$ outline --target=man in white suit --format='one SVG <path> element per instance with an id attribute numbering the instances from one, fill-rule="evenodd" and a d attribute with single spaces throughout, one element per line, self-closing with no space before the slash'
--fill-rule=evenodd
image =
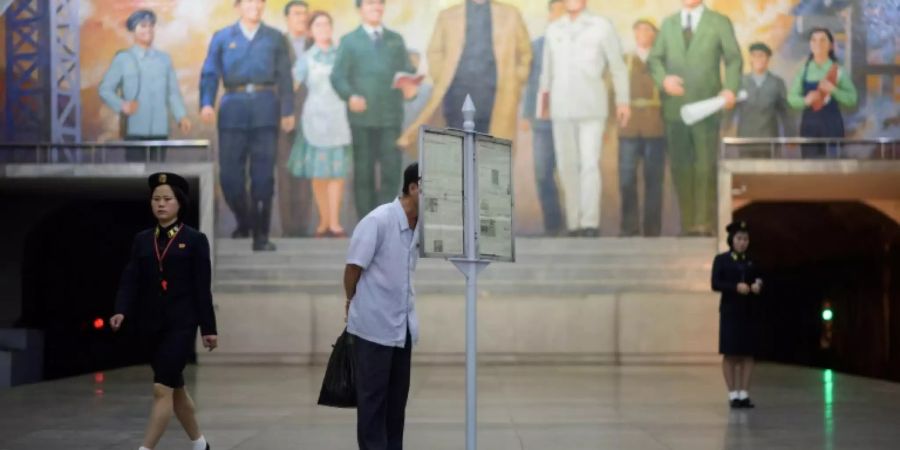
<path id="1" fill-rule="evenodd" d="M 570 236 L 597 237 L 599 233 L 601 186 L 599 161 L 602 149 L 604 126 L 608 113 L 608 96 L 603 76 L 607 65 L 612 75 L 617 107 L 617 120 L 624 126 L 630 117 L 629 73 L 622 57 L 621 45 L 612 24 L 609 20 L 586 11 L 587 0 L 564 0 L 567 15 L 550 24 L 546 34 L 539 109 L 552 120 L 558 170 L 563 192 L 568 232 Z"/>

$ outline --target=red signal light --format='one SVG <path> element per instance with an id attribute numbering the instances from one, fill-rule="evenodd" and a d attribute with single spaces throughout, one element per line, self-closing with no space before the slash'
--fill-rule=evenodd
<path id="1" fill-rule="evenodd" d="M 93 325 L 96 330 L 99 330 L 103 328 L 105 324 L 105 321 L 101 318 L 97 318 L 93 321 Z"/>

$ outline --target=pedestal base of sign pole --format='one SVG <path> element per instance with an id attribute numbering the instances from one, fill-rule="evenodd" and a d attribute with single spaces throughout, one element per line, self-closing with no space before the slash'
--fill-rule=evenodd
<path id="1" fill-rule="evenodd" d="M 466 450 L 477 450 L 477 444 L 477 320 L 477 284 L 478 274 L 486 268 L 491 262 L 474 259 L 451 259 L 450 261 L 466 276 L 466 446 Z"/>

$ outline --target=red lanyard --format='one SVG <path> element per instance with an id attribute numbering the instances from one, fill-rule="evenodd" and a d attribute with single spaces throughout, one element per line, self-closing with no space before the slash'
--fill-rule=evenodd
<path id="1" fill-rule="evenodd" d="M 160 253 L 157 236 L 154 236 L 154 248 L 159 267 L 160 274 L 163 272 L 163 262 L 170 248 L 174 242 L 176 238 L 180 232 L 184 227 L 180 225 L 175 233 L 170 239 L 162 253 Z"/>

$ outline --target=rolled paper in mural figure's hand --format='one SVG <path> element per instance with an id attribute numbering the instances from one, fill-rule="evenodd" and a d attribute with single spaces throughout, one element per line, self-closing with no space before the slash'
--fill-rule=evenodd
<path id="1" fill-rule="evenodd" d="M 693 125 L 715 114 L 724 109 L 726 102 L 724 98 L 718 95 L 715 97 L 685 105 L 681 108 L 680 115 L 685 124 L 689 126 Z M 737 96 L 737 102 L 745 101 L 748 97 L 747 91 L 741 90 Z"/>

